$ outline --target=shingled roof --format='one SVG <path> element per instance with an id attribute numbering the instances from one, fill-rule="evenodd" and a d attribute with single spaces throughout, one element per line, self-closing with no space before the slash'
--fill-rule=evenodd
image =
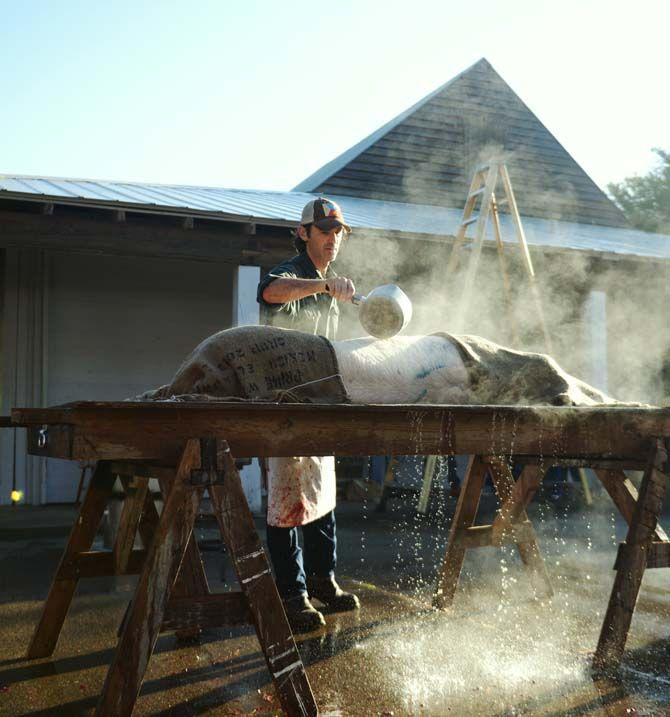
<path id="1" fill-rule="evenodd" d="M 627 226 L 624 216 L 485 59 L 481 59 L 296 186 L 295 190 L 373 199 L 462 208 L 474 169 L 490 160 L 503 158 L 507 165 L 522 215 L 609 226 Z"/>

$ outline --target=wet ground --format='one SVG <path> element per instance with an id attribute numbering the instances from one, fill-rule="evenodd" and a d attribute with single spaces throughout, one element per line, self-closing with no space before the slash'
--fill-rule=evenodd
<path id="1" fill-rule="evenodd" d="M 363 608 L 356 614 L 326 615 L 327 628 L 297 639 L 322 716 L 481 715 L 670 715 L 670 570 L 647 571 L 620 672 L 594 679 L 589 668 L 612 583 L 615 543 L 625 535 L 625 525 L 612 514 L 607 497 L 597 494 L 592 510 L 556 496 L 534 506 L 531 511 L 556 592 L 552 601 L 537 600 L 514 552 L 489 548 L 469 552 L 453 610 L 444 614 L 429 609 L 432 581 L 445 545 L 454 498 L 442 500 L 428 519 L 418 515 L 408 501 L 390 500 L 384 514 L 365 503 L 342 503 L 338 509 L 339 581 L 360 595 Z M 73 517 L 71 508 L 0 508 L 0 715 L 92 715 L 116 642 L 116 631 L 132 591 L 131 578 L 82 581 L 52 659 L 28 662 L 22 659 Z M 179 645 L 170 633 L 159 638 L 135 711 L 135 715 L 273 715 L 281 713 L 252 628 L 208 630 L 197 645 Z M 231 588 L 232 574 L 209 529 L 201 529 L 205 563 L 213 590 Z M 493 509 L 492 495 L 483 500 L 484 513 Z"/>

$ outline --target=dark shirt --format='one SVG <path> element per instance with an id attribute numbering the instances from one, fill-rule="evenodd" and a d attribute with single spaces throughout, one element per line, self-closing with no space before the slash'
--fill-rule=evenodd
<path id="1" fill-rule="evenodd" d="M 273 304 L 263 300 L 263 290 L 278 277 L 309 279 L 324 279 L 337 276 L 329 266 L 324 277 L 314 265 L 306 251 L 302 252 L 273 268 L 258 284 L 257 299 L 261 309 L 261 322 L 270 325 L 298 330 L 324 336 L 329 339 L 335 339 L 337 331 L 339 318 L 339 308 L 336 300 L 325 293 L 316 294 L 282 304 Z"/>

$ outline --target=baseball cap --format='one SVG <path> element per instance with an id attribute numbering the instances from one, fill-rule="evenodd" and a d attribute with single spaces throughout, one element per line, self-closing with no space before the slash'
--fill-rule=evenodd
<path id="1" fill-rule="evenodd" d="M 320 197 L 307 203 L 303 209 L 300 222 L 302 225 L 309 224 L 313 224 L 322 230 L 328 231 L 337 226 L 343 226 L 349 233 L 351 229 L 345 222 L 341 209 L 337 203 L 324 197 Z"/>

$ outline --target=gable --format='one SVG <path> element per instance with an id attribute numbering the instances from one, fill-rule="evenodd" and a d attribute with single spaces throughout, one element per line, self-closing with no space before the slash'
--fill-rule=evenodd
<path id="1" fill-rule="evenodd" d="M 486 60 L 482 59 L 462 73 L 298 185 L 296 190 L 374 199 L 462 208 L 475 168 L 493 159 L 503 159 L 507 165 L 522 215 L 592 224 L 627 226 L 623 214 L 597 186 Z"/>

